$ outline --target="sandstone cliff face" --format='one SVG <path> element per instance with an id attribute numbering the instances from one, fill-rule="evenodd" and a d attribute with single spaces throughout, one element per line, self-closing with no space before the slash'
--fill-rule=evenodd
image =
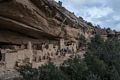
<path id="1" fill-rule="evenodd" d="M 9 22 L 8 23 L 6 26 L 6 28 L 15 29 L 15 31 L 17 27 L 17 29 L 19 28 L 24 30 L 25 29 L 30 29 L 41 32 L 48 33 L 50 29 L 51 28 L 47 26 L 49 26 L 47 20 L 45 18 L 44 12 L 43 14 L 42 11 L 41 11 L 34 5 L 28 0 L 13 0 L 9 2 L 0 3 L 0 13 L 1 11 L 0 15 L 0 19 L 3 21 L 4 20 L 5 22 Z M 14 28 L 12 24 L 10 27 L 9 23 L 13 23 L 15 26 Z"/>
<path id="2" fill-rule="evenodd" d="M 42 38 L 48 38 L 55 39 L 57 38 L 78 39 L 81 33 L 80 30 L 84 31 L 83 34 L 87 33 L 88 35 L 89 33 L 89 29 L 87 28 L 88 24 L 87 26 L 80 18 L 78 18 L 72 13 L 67 10 L 63 7 L 61 6 L 53 0 L 9 0 L 11 1 L 5 0 L 1 0 L 0 3 L 0 29 L 6 29 L 14 31 L 25 34 L 32 37 L 41 39 Z M 88 33 L 87 31 L 88 29 Z"/>

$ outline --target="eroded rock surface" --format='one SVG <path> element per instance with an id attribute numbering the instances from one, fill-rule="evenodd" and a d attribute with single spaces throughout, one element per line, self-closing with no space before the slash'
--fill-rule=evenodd
<path id="1" fill-rule="evenodd" d="M 78 38 L 80 33 L 80 28 L 86 28 L 86 26 L 84 22 L 81 21 L 84 21 L 79 19 L 81 18 L 77 18 L 74 14 L 70 12 L 53 0 L 8 0 L 1 0 L 0 3 L 0 28 L 2 29 L 6 29 L 10 30 L 15 31 L 26 34 L 26 35 L 31 36 L 37 38 L 53 38 L 51 39 L 58 38 L 62 38 L 66 36 L 70 39 L 71 38 Z"/>

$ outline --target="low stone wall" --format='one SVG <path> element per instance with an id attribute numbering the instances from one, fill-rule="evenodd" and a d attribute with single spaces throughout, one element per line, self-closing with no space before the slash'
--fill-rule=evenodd
<path id="1" fill-rule="evenodd" d="M 22 50 L 12 53 L 6 53 L 5 56 L 5 63 L 6 69 L 14 69 L 17 61 L 19 62 L 20 61 L 24 60 L 25 58 L 29 58 L 29 59 L 31 63 L 33 59 L 31 58 L 33 58 L 33 54 L 32 50 L 24 49 L 26 50 Z"/>

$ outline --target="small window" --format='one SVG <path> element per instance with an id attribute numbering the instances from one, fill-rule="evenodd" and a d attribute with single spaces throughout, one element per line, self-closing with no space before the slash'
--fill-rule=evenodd
<path id="1" fill-rule="evenodd" d="M 41 61 L 41 56 L 39 56 L 39 61 Z"/>

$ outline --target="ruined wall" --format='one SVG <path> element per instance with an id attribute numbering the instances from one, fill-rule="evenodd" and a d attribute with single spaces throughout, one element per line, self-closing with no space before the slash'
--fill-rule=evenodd
<path id="1" fill-rule="evenodd" d="M 25 49 L 27 50 L 21 50 L 16 52 L 10 53 L 6 53 L 5 56 L 5 65 L 6 69 L 14 69 L 16 64 L 16 62 L 20 62 L 21 61 L 23 63 L 22 61 L 26 59 L 27 58 L 29 58 L 31 63 L 32 63 L 33 58 L 33 54 L 32 50 L 31 50 Z"/>
<path id="2" fill-rule="evenodd" d="M 6 64 L 5 65 L 6 69 L 13 69 L 15 66 L 17 59 L 17 53 L 6 53 L 5 58 L 5 62 Z"/>

